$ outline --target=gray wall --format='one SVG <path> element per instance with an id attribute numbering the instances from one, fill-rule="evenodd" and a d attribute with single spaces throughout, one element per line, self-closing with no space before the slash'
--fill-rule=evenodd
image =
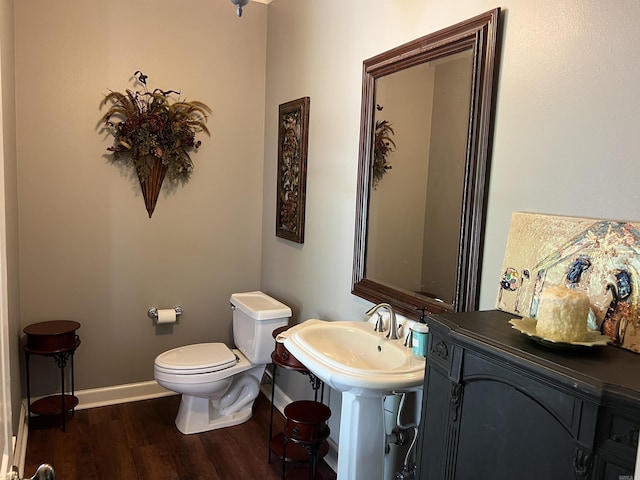
<path id="1" fill-rule="evenodd" d="M 596 0 L 541 1 L 511 0 L 500 2 L 481 0 L 443 1 L 295 0 L 275 0 L 269 7 L 263 232 L 261 285 L 295 307 L 296 318 L 361 319 L 370 304 L 350 294 L 355 211 L 362 60 L 500 5 L 505 10 L 497 94 L 496 115 L 481 288 L 480 308 L 489 309 L 494 307 L 511 215 L 516 210 L 639 221 L 640 190 L 636 186 L 640 173 L 637 127 L 640 122 L 640 64 L 637 60 L 637 46 L 640 42 L 640 4 L 634 0 L 619 0 L 613 3 Z M 279 103 L 307 95 L 311 98 L 307 196 L 306 242 L 302 247 L 276 238 L 273 233 L 275 220 L 276 112 Z M 307 385 L 292 375 L 289 390 L 299 395 L 308 395 Z M 332 438 L 339 410 L 339 400 L 332 395 Z"/>
<path id="2" fill-rule="evenodd" d="M 21 311 L 22 325 L 52 319 L 79 320 L 82 343 L 75 356 L 77 390 L 153 380 L 153 358 L 160 352 L 179 345 L 201 341 L 231 341 L 229 298 L 232 292 L 259 289 L 260 278 L 266 35 L 267 5 L 251 3 L 240 20 L 229 2 L 202 0 L 108 0 L 104 2 L 24 0 L 15 3 L 15 20 Z M 105 154 L 113 139 L 99 132 L 100 104 L 106 92 L 134 87 L 130 80 L 137 69 L 147 74 L 149 87 L 180 90 L 184 99 L 205 101 L 213 110 L 208 123 L 212 138 L 200 135 L 203 145 L 192 157 L 196 166 L 190 182 L 161 192 L 152 220 L 148 218 L 137 178 L 111 164 Z M 57 370 L 50 358 L 33 357 L 33 394 L 49 393 L 59 388 Z M 168 308 L 178 304 L 185 308 L 178 325 L 155 329 L 146 314 L 149 307 Z"/>
<path id="3" fill-rule="evenodd" d="M 1 261 L 6 269 L 6 295 L 5 316 L 3 320 L 7 323 L 9 344 L 10 377 L 12 414 L 12 424 L 16 427 L 20 411 L 18 407 L 22 396 L 20 378 L 20 361 L 22 357 L 19 338 L 21 329 L 20 318 L 19 261 L 18 262 L 19 248 L 17 195 L 16 120 L 15 88 L 14 13 L 13 0 L 3 0 L 0 4 L 0 54 L 1 90 L 0 103 L 2 107 L 2 139 L 0 143 L 4 184 L 4 211 L 1 215 L 5 223 L 1 240 L 4 244 L 2 254 L 7 255 Z"/>

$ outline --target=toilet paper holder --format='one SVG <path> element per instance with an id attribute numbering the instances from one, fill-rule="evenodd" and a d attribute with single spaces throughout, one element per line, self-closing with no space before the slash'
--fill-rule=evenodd
<path id="1" fill-rule="evenodd" d="M 148 317 L 153 318 L 151 319 L 157 320 L 158 318 L 158 309 L 154 307 L 150 308 L 147 313 Z M 176 316 L 180 316 L 184 311 L 182 306 L 178 305 L 174 307 L 174 308 L 176 315 Z"/>

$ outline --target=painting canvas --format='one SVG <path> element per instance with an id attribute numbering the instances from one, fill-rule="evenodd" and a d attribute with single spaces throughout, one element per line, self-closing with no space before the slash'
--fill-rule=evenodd
<path id="1" fill-rule="evenodd" d="M 499 284 L 496 307 L 519 316 L 535 318 L 540 294 L 546 287 L 560 285 L 584 292 L 589 296 L 591 307 L 588 322 L 590 328 L 609 336 L 614 345 L 640 353 L 640 223 L 546 215 L 531 213 L 517 212 L 513 214 Z"/>

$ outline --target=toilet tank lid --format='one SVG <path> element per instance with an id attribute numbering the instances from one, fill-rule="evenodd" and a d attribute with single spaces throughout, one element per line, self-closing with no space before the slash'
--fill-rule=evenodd
<path id="1" fill-rule="evenodd" d="M 257 320 L 267 320 L 277 318 L 287 318 L 291 316 L 291 309 L 284 304 L 260 291 L 251 291 L 253 292 L 237 293 L 232 294 L 230 300 L 233 305 L 251 317 Z"/>

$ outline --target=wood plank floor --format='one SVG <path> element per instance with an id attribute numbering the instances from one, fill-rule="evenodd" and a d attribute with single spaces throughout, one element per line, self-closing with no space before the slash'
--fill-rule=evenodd
<path id="1" fill-rule="evenodd" d="M 88 480 L 92 479 L 117 480 L 279 480 L 282 474 L 281 461 L 275 458 L 268 464 L 268 441 L 270 406 L 268 399 L 260 394 L 256 400 L 252 418 L 244 424 L 189 436 L 181 434 L 174 424 L 181 396 L 174 396 L 77 411 L 73 417 L 68 417 L 66 432 L 62 432 L 58 425 L 52 422 L 53 417 L 33 417 L 29 430 L 24 476 L 29 479 L 41 463 L 49 463 L 55 468 L 57 480 Z M 322 480 L 336 480 L 336 474 L 322 461 L 318 467 Z M 309 478 L 309 473 L 299 468 L 287 467 L 287 478 Z M 274 432 L 281 432 L 284 422 L 282 415 L 274 409 Z"/>

